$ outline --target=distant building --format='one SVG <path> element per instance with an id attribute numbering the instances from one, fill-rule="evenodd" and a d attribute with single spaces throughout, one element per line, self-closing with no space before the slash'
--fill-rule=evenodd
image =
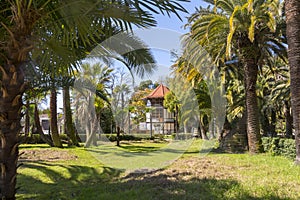
<path id="1" fill-rule="evenodd" d="M 174 133 L 175 131 L 175 115 L 174 113 L 170 113 L 163 105 L 165 95 L 170 92 L 169 88 L 165 86 L 161 83 L 157 88 L 152 91 L 149 95 L 142 99 L 146 100 L 147 106 L 151 107 L 151 112 L 147 113 L 146 116 L 146 122 L 147 130 L 151 130 L 155 133 L 168 134 Z M 152 129 L 151 128 L 152 125 Z"/>
<path id="2" fill-rule="evenodd" d="M 49 134 L 50 132 L 50 119 L 48 115 L 49 114 L 41 114 L 39 117 L 43 132 L 45 133 L 43 134 Z M 63 133 L 63 117 L 61 118 L 58 117 L 58 129 L 59 133 Z"/>
<path id="3" fill-rule="evenodd" d="M 48 114 L 42 114 L 38 117 L 40 118 L 40 122 L 42 127 L 43 132 L 46 134 L 50 133 L 50 120 L 48 116 Z"/>

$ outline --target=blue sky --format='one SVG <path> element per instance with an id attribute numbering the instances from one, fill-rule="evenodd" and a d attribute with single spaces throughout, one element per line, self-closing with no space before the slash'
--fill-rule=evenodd
<path id="1" fill-rule="evenodd" d="M 182 27 L 186 22 L 186 17 L 188 17 L 195 12 L 195 7 L 200 8 L 198 7 L 203 6 L 205 5 L 203 1 L 201 0 L 190 0 L 190 2 L 182 3 L 182 4 L 188 12 L 189 13 L 181 13 L 181 16 L 183 21 L 181 21 L 175 16 L 177 15 L 172 15 L 170 19 L 168 16 L 164 16 L 160 14 L 155 16 L 158 23 L 158 26 L 156 27 L 166 28 L 178 31 L 184 33 L 187 31 L 184 31 Z"/>
<path id="2" fill-rule="evenodd" d="M 146 33 L 143 30 L 136 34 L 151 48 L 156 60 L 158 65 L 157 69 L 153 75 L 149 75 L 144 78 L 144 80 L 150 79 L 158 81 L 169 75 L 169 68 L 172 64 L 172 58 L 170 54 L 170 49 L 180 51 L 180 36 L 188 31 L 183 28 L 187 21 L 187 17 L 194 13 L 196 7 L 205 6 L 204 2 L 201 0 L 191 0 L 190 2 L 182 3 L 182 4 L 189 13 L 180 13 L 182 20 L 182 22 L 176 15 L 172 14 L 171 17 L 165 16 L 161 14 L 155 15 L 157 22 L 156 30 L 152 33 Z M 138 83 L 140 78 L 137 78 Z"/>

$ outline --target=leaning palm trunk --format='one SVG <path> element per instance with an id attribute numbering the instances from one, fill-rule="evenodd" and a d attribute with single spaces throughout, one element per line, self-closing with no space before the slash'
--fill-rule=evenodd
<path id="1" fill-rule="evenodd" d="M 37 103 L 35 103 L 34 118 L 35 124 L 37 131 L 39 134 L 42 140 L 46 143 L 52 147 L 54 146 L 52 141 L 51 138 L 47 137 L 44 133 L 42 127 L 40 123 L 39 113 Z"/>
<path id="2" fill-rule="evenodd" d="M 55 147 L 63 147 L 60 139 L 59 136 L 58 128 L 57 123 L 57 94 L 55 89 L 53 88 L 51 89 L 50 102 L 50 116 L 51 114 L 50 127 L 52 140 Z"/>
<path id="3" fill-rule="evenodd" d="M 299 19 L 300 13 L 300 4 L 299 0 L 286 0 L 285 3 L 286 18 L 287 28 L 288 50 L 288 58 L 290 67 L 291 87 L 291 97 L 293 116 L 293 122 L 295 131 L 296 153 L 296 163 L 300 163 L 300 97 L 299 93 L 300 87 L 300 23 Z"/>
<path id="4" fill-rule="evenodd" d="M 206 131 L 204 127 L 204 125 L 200 124 L 200 128 L 201 138 L 204 140 L 208 140 L 209 139 L 207 135 Z"/>
<path id="5" fill-rule="evenodd" d="M 247 130 L 248 140 L 249 152 L 252 153 L 258 153 L 262 152 L 262 148 L 260 131 L 259 122 L 259 114 L 258 116 L 259 111 L 257 99 L 256 88 L 256 84 L 258 71 L 258 67 L 255 61 L 255 59 L 251 58 L 245 58 L 243 59 L 244 63 L 245 85 L 246 100 L 247 122 Z"/>
<path id="6" fill-rule="evenodd" d="M 70 99 L 70 95 L 69 86 L 65 86 L 63 90 L 63 94 L 64 112 L 64 119 L 65 135 L 66 133 L 71 140 L 72 144 L 72 145 L 79 146 L 79 143 L 77 138 L 76 133 L 75 127 L 72 118 L 72 113 Z"/>

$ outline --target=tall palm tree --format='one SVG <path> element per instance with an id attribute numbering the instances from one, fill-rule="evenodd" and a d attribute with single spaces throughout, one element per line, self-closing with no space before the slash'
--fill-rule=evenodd
<path id="1" fill-rule="evenodd" d="M 0 109 L 1 145 L 0 166 L 1 171 L 0 184 L 0 198 L 4 199 L 15 199 L 16 172 L 17 168 L 18 152 L 18 141 L 17 137 L 21 127 L 20 123 L 21 117 L 22 97 L 27 85 L 24 74 L 28 68 L 28 60 L 30 52 L 35 48 L 39 46 L 39 42 L 46 39 L 42 36 L 46 34 L 50 35 L 58 32 L 62 33 L 61 38 L 52 37 L 60 42 L 63 37 L 63 43 L 72 47 L 77 47 L 77 38 L 81 38 L 87 44 L 93 42 L 98 35 L 102 32 L 101 27 L 109 27 L 112 25 L 118 25 L 122 30 L 130 29 L 133 24 L 140 27 L 146 27 L 155 25 L 155 21 L 151 12 L 171 14 L 169 13 L 174 13 L 178 15 L 178 11 L 186 11 L 178 3 L 186 0 L 169 1 L 165 0 L 145 1 L 140 1 L 136 0 L 128 1 L 119 0 L 115 1 L 92 0 L 86 1 L 68 1 L 56 0 L 52 1 L 44 0 L 7 0 L 1 1 L 0 12 L 0 32 L 1 36 L 0 49 L 1 56 L 0 60 L 1 82 Z"/>
<path id="2" fill-rule="evenodd" d="M 300 163 L 300 97 L 299 93 L 300 83 L 300 23 L 299 19 L 300 13 L 300 2 L 297 0 L 285 0 L 285 6 L 286 18 L 287 28 L 288 50 L 288 58 L 290 67 L 291 81 L 291 97 L 293 114 L 294 126 L 295 130 L 296 152 L 296 163 Z"/>
<path id="3" fill-rule="evenodd" d="M 279 6 L 280 6 L 279 0 L 213 0 L 204 0 L 207 2 L 214 5 L 213 9 L 209 8 L 205 9 L 201 8 L 189 19 L 189 26 L 191 29 L 190 35 L 193 40 L 198 42 L 209 54 L 211 58 L 215 63 L 219 64 L 229 59 L 233 56 L 237 56 L 243 66 L 244 80 L 246 99 L 247 121 L 247 130 L 249 149 L 250 153 L 257 153 L 262 150 L 260 136 L 257 98 L 256 93 L 256 84 L 259 67 L 266 56 L 271 56 L 274 54 L 284 54 L 285 49 L 282 43 L 284 40 L 281 30 L 276 28 L 278 22 L 281 18 Z M 191 51 L 194 49 L 187 48 Z"/>
<path id="4" fill-rule="evenodd" d="M 95 144 L 96 142 L 96 131 L 99 126 L 99 118 L 100 114 L 99 111 L 101 106 L 108 103 L 108 91 L 106 90 L 110 81 L 111 75 L 113 69 L 107 66 L 102 66 L 99 62 L 92 65 L 89 63 L 85 63 L 81 65 L 80 78 L 86 82 L 91 88 L 84 88 L 85 86 L 77 88 L 75 92 L 75 101 L 74 103 L 77 108 L 75 113 L 77 118 L 81 121 L 81 125 L 86 126 L 82 128 L 87 128 L 86 133 L 86 147 L 89 147 L 92 143 Z M 95 109 L 89 110 L 90 106 L 96 107 Z M 94 100 L 93 97 L 94 93 L 97 94 Z M 90 119 L 87 122 L 86 119 L 88 118 Z M 74 84 L 78 84 L 77 82 Z M 84 102 L 82 101 L 84 98 Z M 91 111 L 91 113 L 88 112 Z"/>

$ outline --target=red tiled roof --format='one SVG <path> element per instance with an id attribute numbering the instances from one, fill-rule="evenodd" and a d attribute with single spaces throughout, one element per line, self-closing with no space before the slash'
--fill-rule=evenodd
<path id="1" fill-rule="evenodd" d="M 164 98 L 165 95 L 169 92 L 171 91 L 167 88 L 167 87 L 162 84 L 161 83 L 158 87 L 147 96 L 144 99 L 162 98 Z"/>

